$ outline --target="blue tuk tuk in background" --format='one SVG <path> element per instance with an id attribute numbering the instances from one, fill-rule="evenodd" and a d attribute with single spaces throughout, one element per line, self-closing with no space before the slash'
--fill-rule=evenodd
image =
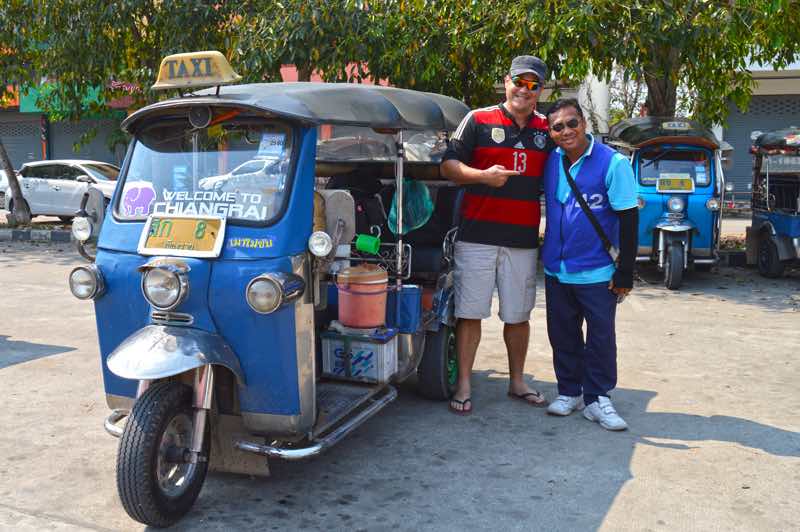
<path id="1" fill-rule="evenodd" d="M 784 272 L 785 267 L 800 258 L 800 128 L 794 127 L 761 134 L 755 138 L 751 151 L 754 157 L 752 191 L 752 224 L 747 231 L 747 247 L 748 263 L 757 265 L 760 275 L 771 278 L 780 277 Z"/>
<path id="2" fill-rule="evenodd" d="M 610 128 L 608 143 L 630 156 L 638 186 L 639 201 L 639 244 L 637 262 L 655 262 L 664 275 L 664 285 L 670 289 L 679 289 L 685 272 L 691 267 L 708 270 L 718 259 L 721 218 L 721 207 L 725 191 L 722 167 L 722 151 L 720 143 L 712 132 L 696 122 L 682 119 L 651 117 L 639 117 L 621 121 Z"/>
<path id="3" fill-rule="evenodd" d="M 104 219 L 95 211 L 76 218 L 72 232 L 91 264 L 74 268 L 69 277 L 70 288 L 75 297 L 94 301 L 105 392 L 112 414 L 105 420 L 106 431 L 120 439 L 116 482 L 123 507 L 133 519 L 157 527 L 169 526 L 189 510 L 199 493 L 208 468 L 251 475 L 268 475 L 267 458 L 297 460 L 318 455 L 389 404 L 398 395 L 393 385 L 416 373 L 421 394 L 443 400 L 451 394 L 457 373 L 452 310 L 452 255 L 459 189 L 439 177 L 435 153 L 469 110 L 462 102 L 440 95 L 372 85 L 301 83 L 235 85 L 239 78 L 218 51 L 167 56 L 154 88 L 192 89 L 214 87 L 144 107 L 124 120 L 123 127 L 132 137 L 113 200 Z M 362 311 L 358 298 L 376 308 L 365 322 L 342 322 L 343 298 L 348 298 L 351 313 Z M 416 191 L 413 221 L 404 195 Z M 415 142 L 404 142 L 406 131 L 414 132 Z M 96 252 L 84 245 L 96 239 Z"/>

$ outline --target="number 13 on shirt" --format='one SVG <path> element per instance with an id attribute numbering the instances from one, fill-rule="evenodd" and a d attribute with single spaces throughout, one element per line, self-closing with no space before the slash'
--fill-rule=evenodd
<path id="1" fill-rule="evenodd" d="M 517 171 L 524 175 L 527 165 L 527 154 L 524 152 L 519 152 L 515 151 L 513 154 L 513 170 Z"/>

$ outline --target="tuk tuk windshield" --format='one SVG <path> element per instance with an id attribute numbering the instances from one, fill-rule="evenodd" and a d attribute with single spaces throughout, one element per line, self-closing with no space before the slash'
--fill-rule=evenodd
<path id="1" fill-rule="evenodd" d="M 287 193 L 292 156 L 290 128 L 284 124 L 257 119 L 242 120 L 193 129 L 185 119 L 159 122 L 138 132 L 124 180 L 122 198 L 116 209 L 117 217 L 130 220 L 143 219 L 151 214 L 191 216 L 195 215 L 218 216 L 232 220 L 267 223 L 280 213 Z"/>
<path id="2" fill-rule="evenodd" d="M 659 148 L 641 150 L 639 158 L 639 181 L 642 186 L 655 186 L 660 177 L 689 177 L 693 179 L 697 187 L 709 186 L 711 180 L 709 153 L 701 149 L 687 149 Z"/>

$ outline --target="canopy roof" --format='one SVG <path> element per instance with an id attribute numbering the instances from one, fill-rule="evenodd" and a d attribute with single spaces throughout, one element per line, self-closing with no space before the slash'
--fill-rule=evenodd
<path id="1" fill-rule="evenodd" d="M 755 149 L 779 149 L 800 150 L 800 128 L 794 127 L 763 133 L 754 142 Z"/>
<path id="2" fill-rule="evenodd" d="M 649 117 L 637 117 L 620 121 L 610 128 L 609 135 L 610 143 L 619 144 L 629 148 L 641 148 L 649 145 L 667 143 L 700 146 L 712 149 L 720 149 L 720 143 L 712 131 L 696 121 L 666 117 Z"/>
<path id="3" fill-rule="evenodd" d="M 199 91 L 191 95 L 159 102 L 143 108 L 129 116 L 121 125 L 126 132 L 133 132 L 142 119 L 166 110 L 201 105 L 215 105 L 243 107 L 315 125 L 324 124 L 364 126 L 385 129 L 454 131 L 470 109 L 461 101 L 443 95 L 375 85 L 332 83 L 289 82 L 233 85 Z"/>

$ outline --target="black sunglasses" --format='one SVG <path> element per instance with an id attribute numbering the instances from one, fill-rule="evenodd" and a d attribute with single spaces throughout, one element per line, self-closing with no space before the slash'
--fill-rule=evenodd
<path id="1" fill-rule="evenodd" d="M 555 132 L 560 132 L 566 128 L 572 129 L 576 129 L 580 123 L 580 120 L 577 118 L 573 118 L 565 122 L 561 122 L 551 125 L 550 129 Z"/>

